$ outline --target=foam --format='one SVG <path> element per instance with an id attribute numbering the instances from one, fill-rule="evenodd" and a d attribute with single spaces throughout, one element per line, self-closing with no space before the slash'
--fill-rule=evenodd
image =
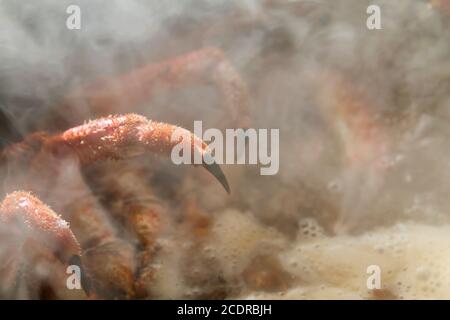
<path id="1" fill-rule="evenodd" d="M 405 299 L 450 299 L 450 271 L 447 267 L 450 263 L 450 226 L 432 226 L 413 223 L 407 223 L 381 229 L 359 236 L 347 236 L 323 237 L 316 240 L 304 242 L 299 240 L 290 248 L 281 253 L 280 257 L 284 267 L 292 274 L 301 280 L 302 284 L 290 288 L 287 292 L 274 294 L 260 293 L 247 294 L 246 299 L 353 299 L 357 298 L 364 299 L 376 298 L 373 291 L 368 289 L 366 285 L 367 278 L 371 275 L 366 272 L 369 265 L 378 265 L 381 269 L 381 284 L 385 294 L 392 298 Z"/>
<path id="2" fill-rule="evenodd" d="M 211 254 L 215 256 L 222 266 L 225 279 L 229 278 L 243 271 L 253 257 L 259 254 L 265 254 L 285 246 L 285 241 L 281 235 L 275 229 L 261 225 L 249 212 L 243 214 L 237 210 L 228 209 L 221 213 L 217 218 L 212 228 L 212 234 L 210 242 L 210 246 Z"/>
<path id="3" fill-rule="evenodd" d="M 224 280 L 228 288 L 227 298 L 262 299 L 378 299 L 382 298 L 405 299 L 450 299 L 450 226 L 436 226 L 410 222 L 377 229 L 361 235 L 344 235 L 330 236 L 325 234 L 319 224 L 312 218 L 299 220 L 297 237 L 290 240 L 278 231 L 259 222 L 252 213 L 228 209 L 216 214 L 208 237 L 202 247 L 195 252 L 199 259 L 206 258 L 214 262 L 214 274 Z M 183 245 L 176 241 L 167 239 L 161 243 L 165 253 L 155 260 L 155 280 L 151 289 L 157 298 L 183 298 L 205 294 L 202 288 L 186 282 L 181 268 L 184 264 Z M 245 270 L 251 269 L 254 258 L 262 255 L 268 255 L 276 258 L 280 263 L 282 271 L 288 273 L 292 279 L 283 291 L 269 292 L 247 287 L 242 279 Z M 371 265 L 378 265 L 381 271 L 381 290 L 376 292 L 367 288 L 367 268 Z"/>

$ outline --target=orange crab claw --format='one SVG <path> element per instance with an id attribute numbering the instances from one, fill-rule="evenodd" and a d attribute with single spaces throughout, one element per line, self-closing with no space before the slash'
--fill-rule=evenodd
<path id="1" fill-rule="evenodd" d="M 45 147 L 53 152 L 60 152 L 62 147 L 68 147 L 75 152 L 82 163 L 91 163 L 107 159 L 124 159 L 143 154 L 148 151 L 169 157 L 174 147 L 181 144 L 187 139 L 191 147 L 192 161 L 196 155 L 200 155 L 202 160 L 202 166 L 216 178 L 229 194 L 230 190 L 226 177 L 220 167 L 213 159 L 211 152 L 206 143 L 189 131 L 174 125 L 149 120 L 142 116 L 134 114 L 127 114 L 104 117 L 68 130 L 63 133 L 48 140 Z"/>

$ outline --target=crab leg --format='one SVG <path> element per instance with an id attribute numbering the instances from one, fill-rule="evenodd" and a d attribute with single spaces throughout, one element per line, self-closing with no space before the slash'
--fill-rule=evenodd
<path id="1" fill-rule="evenodd" d="M 111 213 L 121 224 L 126 226 L 127 232 L 130 232 L 141 249 L 136 257 L 138 262 L 135 285 L 136 293 L 138 297 L 148 297 L 150 293 L 153 282 L 154 274 L 153 258 L 158 251 L 157 239 L 167 225 L 168 216 L 165 207 L 153 190 L 141 176 L 145 174 L 145 170 L 141 170 L 134 165 L 122 164 L 111 162 L 99 165 L 94 168 L 92 181 L 95 190 L 99 191 L 108 199 L 105 203 Z M 112 176 L 110 172 L 116 172 Z"/>
<path id="2" fill-rule="evenodd" d="M 350 165 L 358 165 L 362 164 L 366 165 L 370 162 L 374 162 L 375 169 L 379 170 L 382 166 L 381 161 L 387 150 L 387 144 L 388 139 L 385 137 L 382 129 L 375 119 L 375 114 L 368 108 L 371 104 L 367 97 L 356 89 L 354 85 L 341 75 L 336 73 L 329 74 L 325 81 L 332 85 L 327 95 L 331 97 L 330 103 L 334 110 L 330 113 L 335 117 L 336 121 L 337 127 L 343 140 L 347 155 Z"/>
<path id="3" fill-rule="evenodd" d="M 229 194 L 230 190 L 228 183 L 218 164 L 213 161 L 206 162 L 205 159 L 212 159 L 211 151 L 203 141 L 185 129 L 169 124 L 152 121 L 135 114 L 128 114 L 101 118 L 75 128 L 70 129 L 63 133 L 49 139 L 45 147 L 49 151 L 56 153 L 63 152 L 64 147 L 68 147 L 76 153 L 82 163 L 91 163 L 107 159 L 123 159 L 142 154 L 147 151 L 162 155 L 169 156 L 173 148 L 188 139 L 192 150 L 192 158 L 196 154 L 201 156 L 203 167 L 213 175 L 222 185 Z M 176 132 L 181 133 L 176 135 L 178 139 L 173 139 Z"/>
<path id="4" fill-rule="evenodd" d="M 99 203 L 86 184 L 79 169 L 79 162 L 68 146 L 59 145 L 59 151 L 70 151 L 66 154 L 52 154 L 45 151 L 49 143 L 53 143 L 51 137 L 45 137 L 41 141 L 43 150 L 30 161 L 28 173 L 28 182 L 23 182 L 23 186 L 39 193 L 48 203 L 52 203 L 56 210 L 64 214 L 64 219 L 70 222 L 71 229 L 76 236 L 83 251 L 82 259 L 71 259 L 68 264 L 75 264 L 82 268 L 82 286 L 87 294 L 114 297 L 130 297 L 134 295 L 133 283 L 134 267 L 133 262 L 134 248 L 118 237 L 116 228 L 111 222 L 108 215 Z M 9 153 L 9 162 L 14 164 L 17 155 L 21 160 L 27 148 L 17 147 L 15 152 Z M 69 251 L 63 246 L 60 252 L 70 257 Z M 54 239 L 44 239 L 47 244 L 57 244 Z M 18 248 L 15 243 L 11 249 Z M 49 219 L 41 219 L 46 222 Z M 19 235 L 21 230 L 17 230 Z M 102 263 L 97 262 L 102 259 Z"/>
<path id="5" fill-rule="evenodd" d="M 50 201 L 54 201 L 58 209 L 70 223 L 73 231 L 76 235 L 83 250 L 83 254 L 79 263 L 72 263 L 84 266 L 87 282 L 83 287 L 91 297 L 130 298 L 134 296 L 134 280 L 135 266 L 133 257 L 135 253 L 134 247 L 119 236 L 119 227 L 112 222 L 110 217 L 86 183 L 80 170 L 79 163 L 74 155 L 70 154 L 68 158 L 58 157 L 58 161 L 50 166 L 56 171 L 57 180 L 51 179 L 52 174 L 47 172 L 40 176 L 32 175 L 39 181 L 36 188 L 42 188 L 42 181 L 51 180 L 52 186 L 44 187 L 51 190 L 47 196 Z M 39 170 L 39 166 L 33 166 L 31 172 Z M 40 159 L 36 164 L 42 163 L 45 159 Z M 52 158 L 47 153 L 47 159 Z"/>
<path id="6" fill-rule="evenodd" d="M 42 295 L 46 298 L 57 297 L 74 297 L 82 298 L 86 297 L 78 292 L 70 292 L 66 287 L 66 266 L 79 258 L 81 250 L 77 240 L 69 227 L 68 223 L 37 198 L 26 192 L 15 192 L 6 196 L 4 200 L 0 205 L 0 237 L 2 245 L 0 249 L 0 273 L 2 281 L 0 285 L 0 297 L 36 298 Z M 31 292 L 23 291 L 29 286 L 35 287 Z M 20 280 L 25 273 L 27 282 Z M 82 285 L 86 283 L 82 275 Z M 43 292 L 39 291 L 44 288 L 48 288 Z M 20 247 L 20 252 L 16 251 Z"/>
<path id="7" fill-rule="evenodd" d="M 375 102 L 370 100 L 365 92 L 361 90 L 342 73 L 335 71 L 331 71 L 322 73 L 321 84 L 322 91 L 320 97 L 322 103 L 342 142 L 346 164 L 341 176 L 341 181 L 345 191 L 342 204 L 343 212 L 334 229 L 336 233 L 346 232 L 357 224 L 355 217 L 362 211 L 366 210 L 367 205 L 374 197 L 378 196 L 388 169 L 385 159 L 389 155 L 389 151 L 392 146 L 386 136 L 385 130 L 387 130 L 377 119 L 375 111 Z M 354 199 L 358 199 L 357 204 Z"/>
<path id="8" fill-rule="evenodd" d="M 0 222 L 2 225 L 0 230 L 7 233 L 12 231 L 25 232 L 25 236 L 36 237 L 42 239 L 42 243 L 61 254 L 61 259 L 66 262 L 74 255 L 80 255 L 80 247 L 77 240 L 71 230 L 68 223 L 38 199 L 27 192 L 15 192 L 5 197 L 0 207 Z M 11 225 L 18 222 L 22 223 L 22 227 L 17 225 Z M 14 229 L 18 226 L 21 230 Z"/>
<path id="9" fill-rule="evenodd" d="M 135 266 L 133 257 L 135 253 L 134 247 L 119 236 L 118 226 L 113 223 L 110 217 L 86 183 L 79 169 L 78 162 L 74 161 L 74 168 L 70 168 L 67 162 L 61 162 L 62 169 L 59 173 L 59 180 L 57 184 L 62 191 L 61 195 L 55 190 L 51 191 L 50 199 L 58 199 L 56 204 L 59 210 L 70 223 L 73 231 L 77 236 L 83 251 L 80 262 L 75 264 L 84 266 L 88 287 L 87 292 L 92 297 L 96 296 L 114 298 L 130 298 L 134 296 L 134 280 Z"/>
<path id="10" fill-rule="evenodd" d="M 103 79 L 74 91 L 66 97 L 65 104 L 78 108 L 84 104 L 95 114 L 100 115 L 115 113 L 134 108 L 139 104 L 149 99 L 157 92 L 161 90 L 173 90 L 192 82 L 212 83 L 217 87 L 224 99 L 225 104 L 231 114 L 233 121 L 242 127 L 247 127 L 249 123 L 249 94 L 245 84 L 231 63 L 225 57 L 223 52 L 219 49 L 210 47 L 201 49 L 190 53 L 155 64 L 149 64 L 116 78 Z"/>
<path id="11" fill-rule="evenodd" d="M 37 135 L 31 139 L 37 146 L 30 148 L 29 144 L 12 146 L 3 155 L 9 163 L 14 163 L 19 158 L 20 162 L 27 162 L 30 168 L 28 176 L 33 176 L 24 186 L 30 185 L 31 189 L 49 196 L 45 200 L 66 199 L 63 203 L 58 202 L 58 211 L 63 212 L 80 240 L 83 251 L 82 260 L 96 293 L 102 296 L 119 296 L 130 297 L 134 296 L 133 276 L 136 269 L 132 262 L 135 251 L 126 242 L 120 241 L 114 228 L 108 220 L 105 213 L 93 195 L 89 193 L 79 171 L 78 162 L 86 164 L 106 159 L 124 159 L 149 151 L 165 155 L 170 154 L 171 148 L 188 137 L 193 151 L 204 156 L 210 156 L 207 146 L 199 139 L 186 130 L 167 124 L 153 122 L 137 115 L 123 115 L 99 119 L 69 130 L 61 134 L 52 136 Z M 25 204 L 29 201 L 42 210 L 43 217 L 48 216 L 53 219 L 43 219 L 40 224 L 39 216 L 33 216 L 37 211 L 26 211 L 26 220 L 52 235 L 56 227 L 65 225 L 56 215 L 52 216 L 50 209 L 31 200 L 22 201 L 20 197 L 16 201 L 17 205 Z M 155 205 L 139 208 L 140 214 L 133 215 L 134 220 L 133 224 L 140 237 L 140 241 L 148 247 L 147 253 L 152 251 L 152 235 L 144 230 L 155 221 L 155 216 L 147 214 Z M 227 182 L 219 166 L 215 163 L 209 164 L 202 165 L 221 181 L 225 188 L 229 190 Z M 14 202 L 8 197 L 2 207 L 2 220 L 11 219 Z M 151 280 L 151 269 L 139 266 L 143 285 Z M 49 238 L 45 243 L 57 245 L 61 240 L 57 237 Z M 183 133 L 177 141 L 170 138 L 177 129 Z M 63 247 L 61 251 L 66 259 L 70 258 L 71 252 Z M 151 255 L 146 254 L 142 261 L 151 260 Z M 44 222 L 53 223 L 46 230 Z M 47 164 L 48 170 L 42 170 L 42 164 Z M 39 154 L 34 157 L 30 156 L 35 152 Z M 71 190 L 69 198 L 67 190 Z M 144 261 L 141 265 L 147 265 Z M 114 279 L 113 283 L 108 279 Z"/>

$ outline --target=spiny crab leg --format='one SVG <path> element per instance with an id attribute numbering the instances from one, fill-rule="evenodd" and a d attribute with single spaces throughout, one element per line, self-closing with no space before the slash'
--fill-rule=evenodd
<path id="1" fill-rule="evenodd" d="M 216 178 L 229 194 L 230 190 L 227 180 L 220 167 L 212 158 L 211 151 L 205 142 L 187 130 L 173 125 L 149 120 L 142 116 L 132 114 L 110 116 L 91 121 L 83 125 L 70 129 L 59 135 L 50 138 L 45 144 L 44 149 L 56 153 L 61 152 L 63 147 L 68 147 L 75 152 L 82 163 L 89 163 L 109 159 L 124 159 L 143 154 L 145 152 L 152 152 L 159 155 L 170 156 L 172 150 L 175 146 L 185 142 L 184 139 L 189 138 L 193 159 L 196 155 L 201 155 L 202 166 Z"/>
<path id="2" fill-rule="evenodd" d="M 40 200 L 28 192 L 20 191 L 16 191 L 6 196 L 0 206 L 0 238 L 3 243 L 10 241 L 16 245 L 18 241 L 25 252 L 30 250 L 34 253 L 36 248 L 28 248 L 35 245 L 47 249 L 47 253 L 54 252 L 60 263 L 68 265 L 77 265 L 81 270 L 81 285 L 86 294 L 90 295 L 90 281 L 86 275 L 81 260 L 81 248 L 68 223 Z"/>
<path id="3" fill-rule="evenodd" d="M 25 226 L 24 230 L 17 230 L 21 232 L 20 236 L 43 239 L 42 243 L 53 251 L 58 252 L 60 260 L 68 263 L 74 256 L 78 256 L 82 253 L 79 244 L 71 230 L 68 223 L 37 198 L 26 192 L 15 192 L 6 196 L 0 207 L 0 222 L 5 229 L 4 232 L 10 232 L 14 230 L 12 223 L 24 223 L 16 227 Z"/>
<path id="4" fill-rule="evenodd" d="M 157 92 L 166 90 L 170 91 L 190 83 L 212 83 L 220 92 L 223 97 L 225 105 L 230 111 L 234 123 L 241 127 L 249 127 L 249 114 L 250 98 L 247 86 L 237 71 L 221 50 L 213 47 L 208 47 L 157 63 L 147 64 L 128 73 L 114 78 L 101 79 L 93 83 L 77 89 L 66 96 L 64 103 L 69 106 L 80 107 L 87 106 L 89 111 L 99 115 L 115 113 L 134 108 L 139 104 L 151 98 Z"/>
<path id="5" fill-rule="evenodd" d="M 137 266 L 135 273 L 136 277 L 134 283 L 135 296 L 143 298 L 151 295 L 151 290 L 154 279 L 155 266 L 152 262 L 160 247 L 157 240 L 163 232 L 168 224 L 168 217 L 164 202 L 157 195 L 151 186 L 141 177 L 146 174 L 141 168 L 131 165 L 108 162 L 109 163 L 97 165 L 94 171 L 95 175 L 94 184 L 96 184 L 95 190 L 99 190 L 108 200 L 105 205 L 111 213 L 117 220 L 123 222 L 129 232 L 136 237 L 136 241 L 139 245 L 140 249 L 136 256 Z"/>
<path id="6" fill-rule="evenodd" d="M 335 122 L 343 140 L 347 156 L 351 165 L 367 165 L 369 162 L 375 165 L 374 169 L 379 170 L 383 167 L 382 160 L 388 149 L 387 140 L 382 129 L 376 120 L 376 114 L 368 107 L 372 104 L 363 93 L 358 90 L 350 81 L 341 74 L 337 72 L 324 72 L 322 80 L 324 89 L 324 93 L 321 98 L 324 104 L 332 107 L 330 113 L 334 116 Z"/>

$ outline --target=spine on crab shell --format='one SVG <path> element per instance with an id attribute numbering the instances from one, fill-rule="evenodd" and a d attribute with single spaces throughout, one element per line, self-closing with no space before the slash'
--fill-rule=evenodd
<path id="1" fill-rule="evenodd" d="M 214 176 L 220 182 L 227 192 L 230 192 L 228 183 L 220 167 L 213 159 L 211 152 L 206 143 L 187 130 L 170 124 L 152 121 L 135 114 L 125 114 L 106 117 L 91 121 L 85 124 L 68 130 L 61 134 L 49 140 L 47 147 L 56 152 L 62 146 L 68 146 L 75 151 L 82 163 L 90 163 L 107 159 L 126 159 L 149 152 L 169 157 L 174 147 L 185 144 L 191 147 L 192 164 L 196 164 L 194 158 L 199 158 L 202 166 Z"/>
<path id="2" fill-rule="evenodd" d="M 15 229 L 9 224 L 14 223 L 23 223 L 24 229 L 19 224 L 19 232 L 27 231 L 18 235 L 42 240 L 43 244 L 58 253 L 63 262 L 67 262 L 74 256 L 78 256 L 82 253 L 78 242 L 71 230 L 69 224 L 36 197 L 27 192 L 19 191 L 7 195 L 0 206 L 0 222 L 2 226 L 6 226 L 5 232 L 13 232 Z"/>

